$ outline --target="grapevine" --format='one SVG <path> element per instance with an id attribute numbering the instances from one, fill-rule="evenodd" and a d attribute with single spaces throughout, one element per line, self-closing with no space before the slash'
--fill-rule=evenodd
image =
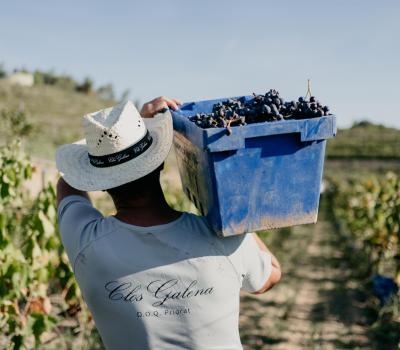
<path id="1" fill-rule="evenodd" d="M 365 271 L 371 284 L 368 288 L 369 292 L 375 296 L 370 300 L 376 311 L 376 317 L 371 328 L 377 339 L 399 343 L 400 325 L 400 296 L 399 292 L 400 276 L 400 177 L 390 171 L 384 178 L 372 176 L 364 180 L 352 180 L 339 183 L 332 183 L 333 206 L 335 215 L 341 225 L 343 233 L 349 234 L 355 251 L 361 251 L 364 257 L 361 268 L 368 267 Z"/>
<path id="2" fill-rule="evenodd" d="M 390 171 L 383 179 L 373 176 L 362 181 L 352 181 L 339 187 L 335 204 L 336 211 L 340 219 L 345 223 L 348 230 L 356 239 L 362 243 L 363 249 L 367 252 L 375 273 L 390 273 L 395 280 L 400 283 L 400 177 Z"/>
<path id="3" fill-rule="evenodd" d="M 56 198 L 54 186 L 49 183 L 34 200 L 30 199 L 23 188 L 23 183 L 31 178 L 34 169 L 28 158 L 21 149 L 21 141 L 17 139 L 0 149 L 0 326 L 2 330 L 2 337 L 0 341 L 9 348 L 17 349 L 24 348 L 37 348 L 56 327 L 60 317 L 53 312 L 53 302 L 50 295 L 58 293 L 64 295 L 64 303 L 61 308 L 66 310 L 81 304 L 81 298 L 66 256 L 59 237 L 56 215 Z"/>

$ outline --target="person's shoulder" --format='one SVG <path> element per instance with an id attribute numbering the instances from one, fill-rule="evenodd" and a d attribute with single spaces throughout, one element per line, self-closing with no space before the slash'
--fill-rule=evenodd
<path id="1" fill-rule="evenodd" d="M 204 216 L 199 215 L 189 212 L 183 212 L 182 216 L 183 215 L 185 216 L 182 224 L 188 228 L 192 229 L 193 230 L 198 231 L 208 236 L 210 235 L 214 235 L 215 234 L 212 228 L 209 224 Z"/>
<path id="2" fill-rule="evenodd" d="M 217 234 L 217 233 L 213 228 L 208 222 L 205 216 L 198 215 L 188 212 L 184 212 L 186 219 L 184 224 L 188 228 L 192 228 L 195 233 L 200 234 L 204 237 L 219 242 L 217 243 L 226 247 L 236 247 L 236 248 L 242 244 L 245 238 L 248 234 L 244 235 L 236 235 L 228 236 L 224 237 Z"/>

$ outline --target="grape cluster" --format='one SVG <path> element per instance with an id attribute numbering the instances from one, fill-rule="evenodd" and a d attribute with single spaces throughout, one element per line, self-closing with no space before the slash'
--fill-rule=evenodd
<path id="1" fill-rule="evenodd" d="M 293 119 L 303 119 L 319 117 L 329 115 L 329 110 L 328 106 L 324 106 L 312 95 L 308 100 L 303 97 L 299 97 L 298 101 L 290 101 L 286 102 L 280 96 L 277 90 L 272 89 L 264 95 L 259 95 L 253 94 L 254 98 L 247 102 L 243 103 L 237 99 L 230 99 L 213 105 L 212 113 L 199 113 L 188 118 L 200 127 L 205 128 L 239 126 L 253 123 L 279 121 Z"/>

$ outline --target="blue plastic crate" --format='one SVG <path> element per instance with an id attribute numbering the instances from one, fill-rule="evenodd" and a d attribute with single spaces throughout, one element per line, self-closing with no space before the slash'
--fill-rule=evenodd
<path id="1" fill-rule="evenodd" d="M 289 120 L 249 124 L 245 126 L 231 126 L 232 134 L 228 135 L 225 128 L 202 129 L 187 118 L 195 114 L 211 112 L 214 104 L 228 99 L 220 99 L 186 103 L 177 111 L 172 111 L 175 134 L 174 143 L 183 189 L 189 198 L 206 218 L 218 235 L 227 236 L 243 233 L 317 222 L 317 218 L 326 142 L 327 138 L 335 137 L 336 132 L 336 118 L 332 116 L 300 120 Z M 242 102 L 250 100 L 252 96 L 238 97 Z"/>

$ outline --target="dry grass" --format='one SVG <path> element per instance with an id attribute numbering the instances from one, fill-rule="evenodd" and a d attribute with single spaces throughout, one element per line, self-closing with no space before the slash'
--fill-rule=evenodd
<path id="1" fill-rule="evenodd" d="M 87 113 L 95 111 L 115 104 L 115 101 L 104 101 L 95 96 L 86 95 L 72 91 L 62 89 L 54 86 L 38 85 L 30 88 L 12 85 L 0 80 L 0 110 L 7 109 L 22 109 L 26 112 L 28 119 L 35 127 L 35 131 L 25 142 L 25 147 L 28 154 L 53 160 L 55 148 L 59 145 L 77 140 L 84 137 L 82 126 L 82 116 Z M 0 126 L 0 136 L 2 131 Z"/>

